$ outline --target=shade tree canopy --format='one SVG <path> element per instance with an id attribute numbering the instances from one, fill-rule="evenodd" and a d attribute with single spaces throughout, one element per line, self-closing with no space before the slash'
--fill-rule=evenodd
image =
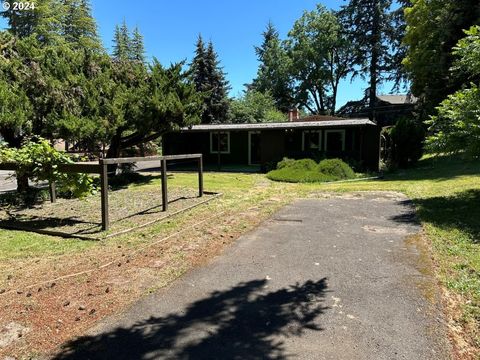
<path id="1" fill-rule="evenodd" d="M 463 88 L 450 95 L 444 100 L 440 104 L 437 108 L 437 114 L 433 115 L 428 122 L 432 135 L 427 139 L 429 148 L 436 152 L 443 152 L 452 153 L 463 152 L 476 157 L 480 156 L 480 44 L 480 26 L 473 26 L 469 30 L 464 32 L 467 36 L 459 41 L 453 52 L 454 59 L 454 66 L 451 71 L 455 73 L 461 72 L 463 76 L 467 77 L 471 81 Z"/>
<path id="2" fill-rule="evenodd" d="M 229 120 L 233 123 L 248 123 L 271 122 L 279 122 L 286 121 L 286 115 L 277 109 L 275 100 L 269 92 L 263 93 L 256 90 L 250 89 L 240 96 L 231 100 L 230 107 Z"/>
<path id="3" fill-rule="evenodd" d="M 458 72 L 452 73 L 450 70 L 454 61 L 453 49 L 459 40 L 465 37 L 464 30 L 468 30 L 473 25 L 480 25 L 480 2 L 476 0 L 463 0 L 459 1 L 441 0 L 413 0 L 405 12 L 407 27 L 403 41 L 406 47 L 406 56 L 404 64 L 411 82 L 411 92 L 420 99 L 422 111 L 421 115 L 422 119 L 427 119 L 429 115 L 435 114 L 435 107 L 449 95 L 463 87 L 469 81 L 464 73 Z"/>
<path id="4" fill-rule="evenodd" d="M 336 100 L 340 80 L 347 77 L 352 70 L 353 62 L 353 49 L 345 34 L 345 30 L 334 12 L 326 9 L 323 5 L 318 5 L 315 10 L 303 14 L 301 18 L 296 21 L 286 40 L 286 46 L 291 62 L 290 72 L 293 79 L 296 102 L 307 109 L 312 113 L 321 114 L 335 114 Z"/>

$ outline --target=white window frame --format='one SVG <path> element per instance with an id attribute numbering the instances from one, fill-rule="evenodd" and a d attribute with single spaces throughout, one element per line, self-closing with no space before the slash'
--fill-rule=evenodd
<path id="1" fill-rule="evenodd" d="M 321 151 L 323 142 L 322 139 L 322 130 L 303 130 L 302 133 L 302 151 L 306 151 L 305 146 L 305 135 L 306 133 L 317 132 L 318 134 L 319 139 L 318 140 L 319 146 L 317 150 L 316 148 L 310 149 L 307 150 L 315 150 Z"/>
<path id="2" fill-rule="evenodd" d="M 345 129 L 336 129 L 334 130 L 326 130 L 324 131 L 325 135 L 324 144 L 324 151 L 327 151 L 328 141 L 328 134 L 331 133 L 341 133 L 342 145 L 342 152 L 345 151 L 345 143 L 346 133 Z"/>
<path id="3" fill-rule="evenodd" d="M 217 153 L 224 154 L 230 154 L 230 132 L 226 131 L 214 131 L 210 132 L 210 153 L 213 154 L 219 154 Z M 222 134 L 226 134 L 227 136 L 227 151 L 214 151 L 213 148 L 213 134 L 218 134 L 218 135 Z"/>
<path id="4" fill-rule="evenodd" d="M 252 163 L 251 152 L 251 135 L 254 134 L 259 134 L 262 132 L 258 131 L 249 131 L 248 134 L 248 164 L 251 165 L 259 165 L 259 163 Z"/>

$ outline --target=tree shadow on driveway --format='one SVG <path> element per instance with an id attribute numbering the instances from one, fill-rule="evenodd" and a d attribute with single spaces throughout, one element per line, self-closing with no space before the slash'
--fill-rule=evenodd
<path id="1" fill-rule="evenodd" d="M 254 280 L 239 284 L 227 290 L 214 292 L 204 299 L 191 303 L 184 310 L 161 317 L 153 317 L 138 322 L 127 328 L 116 328 L 108 332 L 93 336 L 84 336 L 65 344 L 61 353 L 55 359 L 209 359 L 285 359 L 293 354 L 287 354 L 282 337 L 302 336 L 306 329 L 320 332 L 318 317 L 328 308 L 323 305 L 327 286 L 325 277 L 317 282 L 309 281 L 273 291 L 267 293 L 266 280 Z"/>

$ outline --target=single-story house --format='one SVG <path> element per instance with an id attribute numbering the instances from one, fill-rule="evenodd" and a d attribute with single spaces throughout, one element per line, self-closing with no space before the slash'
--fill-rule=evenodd
<path id="1" fill-rule="evenodd" d="M 366 169 L 376 171 L 379 166 L 379 156 L 380 128 L 370 120 L 365 118 L 355 119 L 344 119 L 339 118 L 331 120 L 305 121 L 298 119 L 294 121 L 271 123 L 233 124 L 208 124 L 196 125 L 165 134 L 163 138 L 163 154 L 168 155 L 187 153 L 199 153 L 203 154 L 205 164 L 218 166 L 227 165 L 260 165 L 264 170 L 274 165 L 284 157 L 297 158 L 310 158 L 319 159 L 323 157 L 332 158 L 336 157 L 355 162 Z"/>

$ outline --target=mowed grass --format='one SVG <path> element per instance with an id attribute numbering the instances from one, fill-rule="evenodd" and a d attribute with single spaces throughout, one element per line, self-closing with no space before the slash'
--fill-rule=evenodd
<path id="1" fill-rule="evenodd" d="M 177 220 L 164 224 L 158 224 L 131 234 L 128 239 L 132 247 L 146 241 L 154 235 L 181 229 L 187 222 L 205 218 L 227 210 L 229 214 L 245 212 L 252 207 L 263 207 L 266 213 L 274 211 L 280 206 L 291 201 L 297 197 L 304 197 L 313 192 L 386 191 L 396 191 L 404 193 L 415 203 L 417 213 L 432 247 L 432 254 L 436 264 L 439 281 L 455 296 L 460 313 L 454 317 L 456 324 L 464 329 L 473 346 L 480 347 L 480 161 L 469 161 L 451 157 L 422 159 L 414 168 L 385 175 L 384 179 L 379 180 L 341 183 L 307 184 L 296 184 L 272 182 L 261 174 L 237 173 L 206 173 L 204 177 L 206 190 L 222 192 L 224 197 L 203 207 L 192 210 L 189 214 L 179 216 Z M 126 241 L 121 237 L 99 242 L 92 241 L 70 240 L 24 232 L 0 230 L 0 260 L 8 259 L 44 256 L 59 256 L 95 247 L 104 247 L 107 252 L 109 247 Z M 168 180 L 169 186 L 194 188 L 198 185 L 196 173 L 172 173 Z M 129 186 L 132 192 L 157 187 L 160 194 L 160 183 L 157 178 L 145 184 Z"/>
<path id="2" fill-rule="evenodd" d="M 103 241 L 93 241 L 63 238 L 38 234 L 30 232 L 0 229 L 0 263 L 2 259 L 29 258 L 43 256 L 59 256 L 74 252 L 82 251 L 94 247 L 107 247 L 125 241 L 126 236 L 122 236 Z M 257 200 L 258 191 L 252 191 L 258 183 L 264 181 L 263 175 L 259 174 L 215 173 L 207 173 L 204 177 L 205 191 L 223 192 L 223 199 L 217 200 L 215 206 L 205 206 L 196 212 L 204 212 L 208 214 L 221 208 L 228 207 L 241 210 L 240 204 L 246 205 Z M 180 188 L 198 188 L 198 179 L 196 173 L 174 173 L 169 175 L 168 183 L 169 189 Z M 173 231 L 183 223 L 179 220 L 177 223 L 157 224 L 136 232 L 138 242 L 146 236 L 160 234 L 166 230 Z M 133 193 L 139 191 L 150 191 L 158 188 L 158 196 L 161 197 L 161 185 L 159 177 L 151 177 L 149 181 L 141 184 L 133 183 L 128 187 Z M 136 235 L 128 235 L 128 240 L 133 243 L 138 243 L 130 240 Z M 59 218 L 63 214 L 58 214 Z"/>

